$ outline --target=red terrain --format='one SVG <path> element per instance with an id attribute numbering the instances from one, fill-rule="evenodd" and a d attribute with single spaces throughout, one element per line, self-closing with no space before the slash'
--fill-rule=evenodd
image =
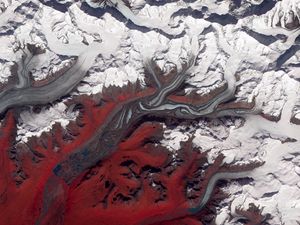
<path id="1" fill-rule="evenodd" d="M 96 101 L 89 98 L 81 98 L 75 102 L 80 113 L 76 121 L 70 123 L 65 131 L 60 125 L 56 124 L 51 133 L 44 133 L 40 138 L 33 138 L 26 144 L 15 144 L 16 122 L 12 111 L 7 113 L 1 129 L 0 143 L 1 147 L 0 170 L 0 225 L 33 225 L 43 212 L 42 207 L 43 201 L 50 201 L 51 205 L 40 224 L 47 225 L 144 225 L 203 225 L 199 220 L 199 215 L 191 215 L 188 209 L 200 200 L 209 178 L 220 169 L 222 157 L 218 158 L 213 166 L 208 167 L 203 176 L 199 172 L 206 161 L 206 155 L 192 148 L 189 140 L 178 153 L 176 157 L 157 143 L 162 136 L 162 124 L 157 122 L 145 122 L 139 125 L 131 135 L 120 143 L 114 153 L 80 175 L 69 185 L 64 183 L 54 192 L 55 200 L 45 198 L 45 192 L 52 192 L 45 186 L 52 176 L 55 165 L 92 136 L 94 132 L 104 121 L 120 101 L 124 101 L 130 97 L 124 95 L 99 106 Z M 140 96 L 147 95 L 152 91 L 138 94 Z M 187 187 L 192 184 L 191 191 L 187 193 Z"/>

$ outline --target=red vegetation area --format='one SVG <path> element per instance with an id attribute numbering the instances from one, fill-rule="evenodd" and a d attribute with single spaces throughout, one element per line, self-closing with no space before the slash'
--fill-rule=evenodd
<path id="1" fill-rule="evenodd" d="M 52 206 L 56 209 L 49 208 L 46 216 L 40 224 L 53 224 L 78 225 L 82 224 L 97 225 L 123 225 L 146 224 L 164 225 L 171 224 L 202 224 L 189 216 L 186 210 L 189 206 L 185 193 L 186 178 L 191 170 L 195 168 L 198 153 L 192 151 L 191 146 L 186 147 L 187 151 L 182 151 L 182 159 L 176 166 L 172 165 L 172 156 L 169 151 L 151 142 L 151 138 L 160 136 L 162 132 L 161 125 L 152 123 L 144 123 L 126 140 L 121 143 L 113 155 L 86 171 L 69 186 L 61 183 L 61 190 L 52 194 L 59 195 Z M 51 182 L 55 165 L 90 138 L 116 106 L 118 101 L 124 101 L 131 96 L 123 96 L 112 101 L 107 102 L 103 105 L 99 106 L 92 100 L 88 98 L 81 98 L 76 102 L 80 113 L 77 120 L 70 123 L 65 131 L 60 125 L 55 124 L 51 132 L 42 134 L 40 138 L 31 138 L 27 144 L 15 144 L 16 124 L 13 112 L 8 112 L 1 128 L 0 144 L 1 148 L 0 169 L 0 225 L 33 225 L 42 212 L 44 193 L 53 191 L 44 189 L 46 182 Z M 58 207 L 61 215 L 55 215 Z M 150 92 L 139 94 L 142 96 Z"/>
<path id="2" fill-rule="evenodd" d="M 33 224 L 40 211 L 44 189 L 45 182 L 52 175 L 52 171 L 56 164 L 66 156 L 70 152 L 74 150 L 92 135 L 97 126 L 101 124 L 103 120 L 113 108 L 115 104 L 111 103 L 102 108 L 93 108 L 93 103 L 88 100 L 84 101 L 85 106 L 92 109 L 83 114 L 80 121 L 72 122 L 68 125 L 69 134 L 56 123 L 51 133 L 44 133 L 40 139 L 32 138 L 27 145 L 13 146 L 15 135 L 15 121 L 12 113 L 8 113 L 5 120 L 4 125 L 1 130 L 1 177 L 1 195 L 0 214 L 1 219 L 0 224 L 7 225 L 25 225 Z M 79 136 L 68 141 L 65 136 L 71 134 Z"/>
<path id="3" fill-rule="evenodd" d="M 65 220 L 65 224 L 108 224 L 115 225 L 122 224 L 126 225 L 143 224 L 151 224 L 158 221 L 164 221 L 176 217 L 186 216 L 187 212 L 187 203 L 184 192 L 184 177 L 191 165 L 195 156 L 191 155 L 190 159 L 179 168 L 168 175 L 167 170 L 159 169 L 166 167 L 170 161 L 170 155 L 168 151 L 160 147 L 156 147 L 152 144 L 145 144 L 144 140 L 159 131 L 161 126 L 150 123 L 146 123 L 141 126 L 128 140 L 120 144 L 118 151 L 109 158 L 93 168 L 69 191 L 69 198 Z"/>
<path id="4" fill-rule="evenodd" d="M 218 171 L 222 161 L 221 157 L 217 159 L 215 165 L 208 167 L 204 176 L 199 172 L 206 162 L 206 155 L 192 148 L 191 142 L 187 142 L 177 153 L 176 157 L 166 149 L 160 146 L 158 142 L 162 135 L 162 127 L 160 123 L 147 122 L 140 125 L 127 139 L 122 141 L 114 153 L 83 173 L 70 185 L 64 183 L 53 174 L 53 169 L 56 165 L 93 136 L 96 131 L 120 102 L 133 97 L 129 95 L 110 99 L 101 105 L 96 101 L 83 97 L 77 100 L 73 100 L 70 104 L 77 104 L 75 108 L 80 112 L 78 118 L 69 124 L 66 130 L 56 123 L 51 132 L 42 134 L 40 138 L 31 138 L 27 144 L 15 144 L 16 124 L 13 112 L 8 112 L 0 130 L 0 225 L 31 225 L 35 224 L 48 225 L 165 225 L 203 225 L 199 220 L 199 215 L 190 215 L 188 208 L 198 203 L 209 179 L 214 173 Z M 47 188 L 46 182 L 52 182 L 58 186 L 55 190 Z M 50 199 L 45 199 L 45 193 L 51 193 L 56 198 Z M 51 206 L 44 211 L 43 206 L 45 200 Z M 150 91 L 143 93 L 138 93 L 139 97 L 149 95 Z M 187 190 L 189 184 L 193 184 L 188 193 Z M 43 218 L 40 222 L 38 218 Z"/>

